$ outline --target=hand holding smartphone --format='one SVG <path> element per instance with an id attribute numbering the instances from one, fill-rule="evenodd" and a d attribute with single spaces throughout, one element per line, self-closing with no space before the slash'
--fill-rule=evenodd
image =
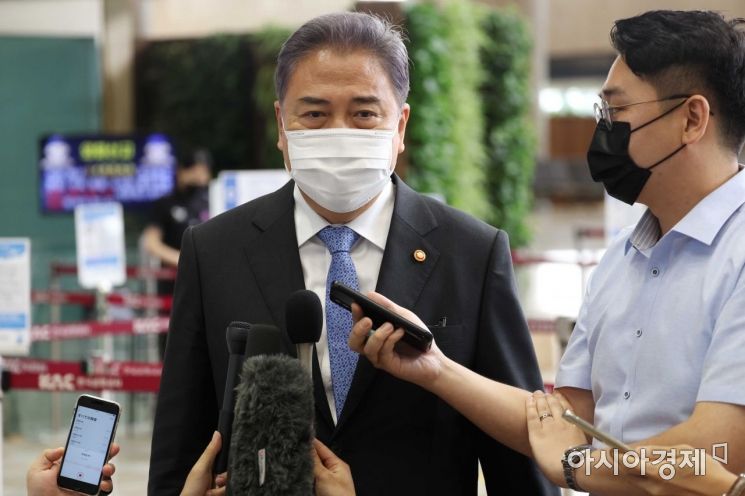
<path id="1" fill-rule="evenodd" d="M 371 319 L 373 324 L 373 329 L 377 329 L 388 321 L 397 329 L 402 328 L 406 331 L 402 340 L 414 348 L 424 352 L 430 349 L 433 339 L 432 333 L 427 329 L 421 327 L 379 305 L 359 292 L 335 280 L 331 287 L 329 296 L 331 301 L 351 311 L 352 302 L 358 304 L 361 308 L 365 316 Z"/>
<path id="2" fill-rule="evenodd" d="M 89 395 L 81 395 L 76 404 L 57 482 L 58 487 L 86 494 L 93 495 L 98 494 L 102 476 L 102 470 L 108 456 L 115 434 L 120 412 L 120 407 L 118 403 Z"/>

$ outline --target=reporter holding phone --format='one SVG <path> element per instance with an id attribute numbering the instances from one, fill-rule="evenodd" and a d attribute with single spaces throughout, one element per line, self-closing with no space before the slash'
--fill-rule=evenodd
<path id="1" fill-rule="evenodd" d="M 624 442 L 657 445 L 689 445 L 709 450 L 721 442 L 730 444 L 727 470 L 745 472 L 745 450 L 733 448 L 745 444 L 745 353 L 745 174 L 737 159 L 745 138 L 745 20 L 726 21 L 719 13 L 707 11 L 654 11 L 616 22 L 610 37 L 618 53 L 601 92 L 602 101 L 596 105 L 597 126 L 587 154 L 592 179 L 603 183 L 608 194 L 624 202 L 645 204 L 649 208 L 634 229 L 625 230 L 612 242 L 589 283 L 580 314 L 556 378 L 557 389 L 579 416 Z M 434 345 L 430 351 L 412 357 L 393 348 L 402 335 L 386 323 L 365 342 L 371 320 L 362 317 L 354 328 L 349 344 L 378 367 L 435 393 L 498 441 L 533 458 L 554 483 L 599 494 L 632 494 L 643 492 L 627 477 L 616 477 L 608 467 L 594 468 L 588 477 L 581 470 L 566 469 L 564 463 L 588 441 L 578 429 L 564 429 L 555 436 L 528 435 L 528 411 L 542 424 L 563 425 L 549 407 L 549 402 L 561 400 L 489 380 L 456 364 Z M 378 295 L 370 296 L 412 321 L 416 316 Z"/>
<path id="2" fill-rule="evenodd" d="M 60 462 L 64 453 L 64 447 L 60 447 L 52 449 L 47 449 L 31 464 L 27 472 L 26 478 L 27 496 L 62 496 L 71 494 L 71 493 L 58 487 L 57 483 L 57 479 L 60 469 Z M 107 494 L 113 492 L 113 483 L 112 478 L 116 469 L 114 465 L 110 461 L 104 465 L 102 472 L 103 475 L 100 487 L 101 494 Z M 114 457 L 119 453 L 120 449 L 118 443 L 113 443 L 109 452 L 109 460 Z"/>

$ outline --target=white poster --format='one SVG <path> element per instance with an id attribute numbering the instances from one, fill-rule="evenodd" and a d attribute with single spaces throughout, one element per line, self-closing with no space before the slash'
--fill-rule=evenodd
<path id="1" fill-rule="evenodd" d="M 28 354 L 30 343 L 31 309 L 31 275 L 30 240 L 26 238 L 0 238 L 0 355 L 23 355 Z"/>
<path id="2" fill-rule="evenodd" d="M 214 217 L 221 213 L 259 197 L 275 191 L 283 186 L 291 178 L 285 169 L 260 169 L 257 170 L 222 171 L 210 185 L 210 217 Z"/>
<path id="3" fill-rule="evenodd" d="M 126 282 L 126 262 L 123 213 L 121 204 L 114 202 L 108 203 L 95 203 L 78 205 L 75 209 L 75 224 L 78 276 L 79 284 L 84 288 L 108 291 L 114 286 L 121 285 Z"/>

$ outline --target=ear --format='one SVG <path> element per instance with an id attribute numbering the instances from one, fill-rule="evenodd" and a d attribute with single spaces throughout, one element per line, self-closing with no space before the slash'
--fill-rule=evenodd
<path id="1" fill-rule="evenodd" d="M 280 102 L 275 100 L 274 105 L 275 113 L 275 117 L 277 125 L 278 133 L 278 138 L 277 147 L 280 151 L 284 151 L 286 142 L 284 132 L 283 121 L 282 119 Z"/>
<path id="2" fill-rule="evenodd" d="M 695 143 L 701 140 L 706 133 L 708 127 L 710 114 L 710 106 L 708 101 L 703 95 L 693 95 L 685 105 L 686 112 L 685 115 L 685 126 L 683 130 L 682 143 L 687 145 Z"/>
<path id="3" fill-rule="evenodd" d="M 410 107 L 408 103 L 404 103 L 398 123 L 398 131 L 400 138 L 398 153 L 402 153 L 405 149 L 405 140 L 404 142 L 406 128 L 408 120 L 410 113 Z"/>

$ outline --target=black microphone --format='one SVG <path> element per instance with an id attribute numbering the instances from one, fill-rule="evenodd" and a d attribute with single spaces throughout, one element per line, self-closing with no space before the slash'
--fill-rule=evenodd
<path id="1" fill-rule="evenodd" d="M 241 375 L 243 381 L 238 385 L 233 428 L 233 437 L 230 447 L 231 456 L 228 486 L 228 494 L 247 496 L 307 496 L 313 493 L 313 463 L 311 455 L 313 432 L 313 403 L 312 386 L 310 378 L 299 362 L 289 356 L 277 354 L 263 355 L 246 358 Z M 281 350 L 281 332 L 275 328 L 273 333 L 268 328 L 260 335 L 253 335 L 254 328 L 248 338 L 255 350 Z"/>
<path id="2" fill-rule="evenodd" d="M 250 324 L 244 322 L 234 321 L 229 324 L 226 331 L 226 338 L 229 355 L 229 359 L 222 408 L 219 415 L 218 424 L 218 430 L 221 436 L 223 446 L 229 446 L 233 421 L 236 396 L 235 388 L 238 382 L 238 375 L 243 364 L 247 338 L 251 328 Z M 221 449 L 213 467 L 213 473 L 218 474 L 225 472 L 228 466 L 229 456 L 229 449 Z"/>
<path id="3" fill-rule="evenodd" d="M 300 290 L 293 293 L 287 301 L 285 311 L 286 329 L 291 341 L 296 345 L 297 356 L 306 372 L 312 376 L 312 362 L 313 344 L 320 339 L 323 323 L 323 312 L 320 300 L 314 291 L 307 290 Z"/>
<path id="4" fill-rule="evenodd" d="M 258 324 L 253 324 L 248 335 L 245 344 L 245 348 L 244 355 L 246 359 L 263 355 L 273 355 L 286 354 L 282 344 L 281 334 L 278 328 L 272 325 Z"/>

